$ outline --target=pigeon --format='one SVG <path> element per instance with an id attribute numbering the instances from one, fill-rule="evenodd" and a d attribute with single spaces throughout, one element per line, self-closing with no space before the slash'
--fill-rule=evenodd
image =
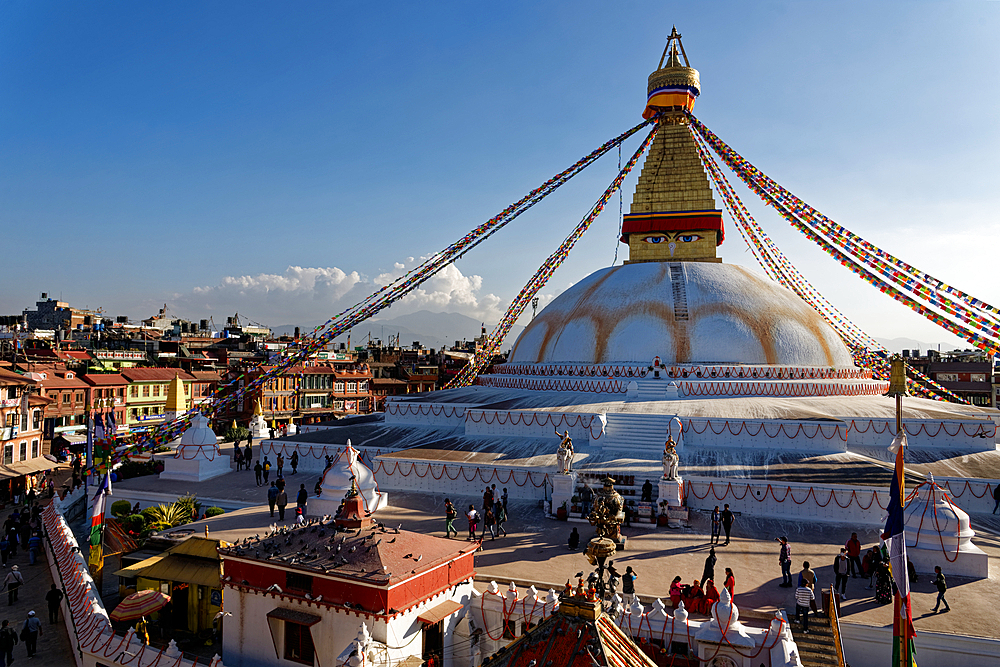
<path id="1" fill-rule="evenodd" d="M 279 594 L 283 592 L 281 587 L 277 584 L 273 584 L 266 589 L 269 592 L 275 592 L 279 593 Z"/>
<path id="2" fill-rule="evenodd" d="M 413 556 L 412 552 L 407 554 L 402 557 L 405 559 L 412 558 Z"/>
<path id="3" fill-rule="evenodd" d="M 579 578 L 583 577 L 584 574 L 582 570 L 575 575 L 574 576 L 579 579 Z"/>
<path id="4" fill-rule="evenodd" d="M 396 538 L 394 537 L 387 543 L 391 544 L 396 542 Z"/>
<path id="5" fill-rule="evenodd" d="M 414 560 L 417 562 L 418 562 L 422 559 L 422 555 L 420 555 Z"/>

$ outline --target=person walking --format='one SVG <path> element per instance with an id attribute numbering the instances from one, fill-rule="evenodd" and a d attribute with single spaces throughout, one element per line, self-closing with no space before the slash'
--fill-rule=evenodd
<path id="1" fill-rule="evenodd" d="M 711 547 L 709 554 L 706 558 L 701 581 L 715 580 L 715 566 L 717 562 L 717 559 L 714 547 Z"/>
<path id="2" fill-rule="evenodd" d="M 266 455 L 263 461 L 263 482 L 265 485 L 268 481 L 271 467 L 271 463 Z"/>
<path id="3" fill-rule="evenodd" d="M 446 537 L 450 539 L 451 537 L 451 533 L 454 532 L 457 538 L 458 532 L 454 525 L 454 521 L 457 516 L 457 511 L 448 497 L 445 500 L 446 526 Z"/>
<path id="4" fill-rule="evenodd" d="M 721 514 L 719 506 L 715 506 L 711 514 L 711 533 L 710 544 L 718 544 L 721 532 Z"/>
<path id="5" fill-rule="evenodd" d="M 42 633 L 42 623 L 37 617 L 34 611 L 29 611 L 28 616 L 24 623 L 22 630 L 22 634 L 26 648 L 28 658 L 32 658 L 37 652 L 37 642 L 38 638 Z"/>
<path id="6" fill-rule="evenodd" d="M 34 565 L 36 564 L 43 545 L 42 539 L 37 531 L 29 539 L 27 544 L 29 553 L 29 565 Z"/>
<path id="7" fill-rule="evenodd" d="M 622 592 L 626 595 L 634 595 L 635 593 L 634 583 L 637 578 L 637 575 L 631 566 L 627 566 L 625 574 L 622 577 Z"/>
<path id="8" fill-rule="evenodd" d="M 243 463 L 243 455 L 242 451 L 237 442 L 234 447 L 234 458 L 236 465 L 236 470 L 239 471 L 242 469 Z"/>
<path id="9" fill-rule="evenodd" d="M 722 512 L 721 513 L 721 521 L 726 537 L 726 541 L 724 546 L 730 544 L 731 529 L 734 522 L 735 517 L 733 513 L 730 509 L 729 504 L 725 504 Z"/>
<path id="10" fill-rule="evenodd" d="M 58 589 L 55 583 L 52 583 L 50 589 L 46 594 L 45 599 L 47 603 L 49 616 L 50 624 L 54 624 L 58 622 L 60 605 L 64 595 L 62 591 Z"/>
<path id="11" fill-rule="evenodd" d="M 735 594 L 735 579 L 734 574 L 730 567 L 725 568 L 726 577 L 724 583 L 724 588 L 728 589 L 730 593 L 731 598 L 734 598 Z"/>
<path id="12" fill-rule="evenodd" d="M 808 615 L 811 605 L 815 605 L 815 596 L 812 589 L 807 586 L 803 583 L 797 589 L 795 593 L 796 609 L 796 617 L 802 625 L 803 633 L 808 634 Z"/>
<path id="13" fill-rule="evenodd" d="M 245 466 L 248 471 L 250 468 L 250 463 L 253 459 L 251 443 L 248 443 L 244 449 L 244 456 Z"/>
<path id="14" fill-rule="evenodd" d="M 484 512 L 488 509 L 492 508 L 493 504 L 493 493 L 491 488 L 488 485 L 485 489 L 483 496 L 483 504 L 482 508 Z"/>
<path id="15" fill-rule="evenodd" d="M 8 602 L 10 607 L 18 598 L 18 588 L 25 582 L 21 573 L 20 573 L 17 565 L 13 565 L 10 572 L 7 575 L 4 581 L 4 584 L 8 591 Z"/>
<path id="16" fill-rule="evenodd" d="M 580 540 L 580 536 L 576 527 L 574 527 L 568 539 L 568 550 L 574 551 L 578 549 Z"/>
<path id="17" fill-rule="evenodd" d="M 935 607 L 931 610 L 935 613 L 938 613 L 940 604 L 943 603 L 945 612 L 950 611 L 950 606 L 946 600 L 945 595 L 947 588 L 946 580 L 944 575 L 940 566 L 935 566 L 934 570 L 936 575 L 934 583 L 938 591 Z"/>
<path id="18" fill-rule="evenodd" d="M 468 540 L 473 542 L 476 538 L 476 533 L 478 526 L 479 515 L 474 506 L 470 504 L 467 514 L 469 535 Z"/>
<path id="19" fill-rule="evenodd" d="M 260 461 L 258 461 L 253 468 L 255 473 L 256 480 L 256 484 L 258 487 L 262 486 L 262 476 L 263 468 Z"/>
<path id="20" fill-rule="evenodd" d="M 652 492 L 653 488 L 650 480 L 646 480 L 641 488 L 641 493 L 640 502 L 652 502 Z"/>
<path id="21" fill-rule="evenodd" d="M 809 561 L 803 561 L 803 567 L 799 574 L 799 585 L 805 584 L 807 586 L 815 593 L 811 604 L 812 611 L 818 615 L 819 613 L 815 597 L 816 579 L 815 571 L 811 570 Z"/>
<path id="22" fill-rule="evenodd" d="M 506 515 L 507 510 L 508 500 L 508 489 L 504 486 L 501 495 L 501 501 Z"/>
<path id="23" fill-rule="evenodd" d="M 0 626 L 0 663 L 9 667 L 13 661 L 13 648 L 19 642 L 17 634 L 13 628 L 9 626 L 9 620 L 3 620 Z"/>
<path id="24" fill-rule="evenodd" d="M 269 488 L 267 493 L 268 503 L 270 511 L 270 516 L 273 518 L 275 514 L 275 507 L 278 494 L 278 490 L 275 483 L 271 481 L 271 485 Z"/>
<path id="25" fill-rule="evenodd" d="M 992 512 L 993 514 L 997 514 L 998 510 L 1000 507 L 1000 483 L 995 485 L 992 496 L 995 501 L 995 506 Z"/>
<path id="26" fill-rule="evenodd" d="M 292 474 L 297 474 L 297 469 L 299 462 L 299 456 L 297 450 L 295 450 L 292 455 L 290 459 L 290 463 L 292 470 Z"/>
<path id="27" fill-rule="evenodd" d="M 504 525 L 507 519 L 506 511 L 501 500 L 497 500 L 494 506 L 494 515 L 496 528 L 496 532 L 498 535 L 502 533 L 504 537 L 508 537 Z"/>
<path id="28" fill-rule="evenodd" d="M 0 559 L 2 559 L 2 566 L 6 568 L 8 559 L 10 554 L 10 543 L 8 538 L 6 534 L 3 534 L 0 538 Z"/>
<path id="29" fill-rule="evenodd" d="M 491 534 L 492 541 L 496 539 L 495 522 L 495 516 L 492 505 L 485 508 L 483 516 L 483 527 L 480 539 L 481 540 L 485 539 L 485 534 L 488 529 Z"/>
<path id="30" fill-rule="evenodd" d="M 283 476 L 284 459 L 283 455 L 279 453 L 276 459 L 276 478 L 282 478 Z"/>
<path id="31" fill-rule="evenodd" d="M 304 483 L 302 483 L 297 493 L 296 504 L 300 514 L 304 517 L 306 513 L 307 506 L 308 494 Z"/>
<path id="32" fill-rule="evenodd" d="M 847 581 L 849 577 L 848 572 L 850 568 L 850 561 L 848 557 L 846 548 L 841 548 L 840 553 L 835 559 L 834 563 L 835 583 L 834 589 L 840 591 L 842 597 L 846 600 L 846 589 Z"/>
<path id="33" fill-rule="evenodd" d="M 853 578 L 859 577 L 863 574 L 862 565 L 860 557 L 860 553 L 862 547 L 856 532 L 853 532 L 850 538 L 845 545 L 846 555 L 848 559 L 849 575 Z"/>
<path id="34" fill-rule="evenodd" d="M 287 492 L 282 488 L 280 488 L 276 496 L 276 503 L 279 514 L 279 521 L 285 521 L 285 512 L 288 501 Z"/>
<path id="35" fill-rule="evenodd" d="M 779 556 L 779 562 L 782 574 L 782 580 L 781 587 L 792 587 L 792 578 L 790 573 L 791 561 L 790 557 L 791 551 L 786 536 L 777 539 L 781 545 Z"/>

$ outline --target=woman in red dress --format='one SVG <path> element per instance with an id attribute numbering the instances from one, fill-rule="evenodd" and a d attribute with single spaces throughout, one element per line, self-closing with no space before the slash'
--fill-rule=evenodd
<path id="1" fill-rule="evenodd" d="M 701 613 L 700 611 L 702 600 L 704 596 L 703 590 L 698 580 L 694 580 L 687 594 L 684 598 L 685 607 L 688 611 Z"/>
<path id="2" fill-rule="evenodd" d="M 675 576 L 669 589 L 669 594 L 673 608 L 677 608 L 682 596 L 681 576 Z"/>
<path id="3" fill-rule="evenodd" d="M 712 605 L 720 599 L 720 594 L 713 581 L 710 578 L 705 585 L 705 594 L 701 601 L 701 605 L 700 613 L 707 615 L 710 615 Z"/>
<path id="4" fill-rule="evenodd" d="M 724 584 L 724 588 L 728 589 L 732 598 L 735 596 L 735 578 L 731 568 L 726 567 L 725 570 L 726 574 L 726 578 Z"/>

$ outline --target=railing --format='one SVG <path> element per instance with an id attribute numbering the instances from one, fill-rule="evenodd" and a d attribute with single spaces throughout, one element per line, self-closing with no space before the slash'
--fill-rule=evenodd
<path id="1" fill-rule="evenodd" d="M 848 667 L 847 663 L 845 659 L 839 619 L 839 614 L 836 602 L 836 591 L 834 586 L 830 587 L 828 616 L 830 623 L 833 641 L 835 649 L 838 667 Z"/>

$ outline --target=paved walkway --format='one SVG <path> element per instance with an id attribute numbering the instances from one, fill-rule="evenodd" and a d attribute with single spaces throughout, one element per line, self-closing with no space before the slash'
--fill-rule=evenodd
<path id="1" fill-rule="evenodd" d="M 716 582 L 724 579 L 724 568 L 732 567 L 736 578 L 736 603 L 745 609 L 770 613 L 779 608 L 793 608 L 793 589 L 780 588 L 777 535 L 787 535 L 791 543 L 795 576 L 803 560 L 810 561 L 821 585 L 827 588 L 833 581 L 833 559 L 854 530 L 867 548 L 877 542 L 877 530 L 863 530 L 844 525 L 781 521 L 738 516 L 730 546 L 717 548 Z M 486 541 L 475 562 L 480 578 L 494 578 L 502 584 L 512 581 L 559 589 L 580 569 L 590 569 L 581 551 L 569 552 L 565 542 L 573 526 L 578 528 L 583 546 L 593 535 L 593 529 L 585 523 L 565 523 L 546 518 L 536 502 L 511 502 L 507 537 Z M 694 513 L 690 528 L 674 530 L 647 525 L 623 529 L 629 538 L 628 549 L 614 560 L 620 572 L 630 564 L 639 575 L 635 588 L 640 595 L 667 599 L 670 581 L 677 574 L 686 582 L 700 578 L 709 548 L 707 515 Z M 930 576 L 922 575 L 919 582 L 911 587 L 916 629 L 1000 638 L 1000 626 L 995 624 L 995 601 L 1000 595 L 1000 579 L 966 580 L 950 575 L 948 599 L 954 611 L 947 614 L 929 614 L 936 595 Z M 444 495 L 401 492 L 389 492 L 390 507 L 377 513 L 380 520 L 390 525 L 402 524 L 404 529 L 444 536 Z M 208 524 L 212 536 L 231 541 L 263 532 L 272 521 L 265 505 L 233 512 L 185 526 L 201 535 Z M 847 589 L 848 598 L 842 605 L 843 621 L 884 627 L 892 623 L 892 606 L 876 605 L 864 579 L 850 579 Z M 975 526 L 980 532 L 975 542 L 994 559 L 1000 558 L 1000 525 L 994 533 L 985 517 Z M 482 503 L 480 498 L 450 496 L 459 510 Z"/>

